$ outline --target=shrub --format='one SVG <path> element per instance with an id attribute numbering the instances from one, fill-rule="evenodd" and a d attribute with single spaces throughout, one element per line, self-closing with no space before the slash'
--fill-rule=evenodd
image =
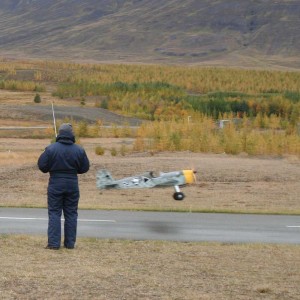
<path id="1" fill-rule="evenodd" d="M 80 101 L 81 106 L 84 106 L 86 104 L 86 100 L 83 96 Z"/>
<path id="2" fill-rule="evenodd" d="M 103 154 L 104 156 L 105 150 L 102 146 L 96 146 L 95 150 L 95 154 L 98 155 L 102 156 Z"/>
<path id="3" fill-rule="evenodd" d="M 37 93 L 34 98 L 34 102 L 37 103 L 41 103 L 41 98 L 39 94 Z"/>
<path id="4" fill-rule="evenodd" d="M 80 137 L 87 137 L 88 135 L 88 124 L 84 121 L 80 121 L 77 128 L 77 135 Z"/>
<path id="5" fill-rule="evenodd" d="M 114 148 L 111 148 L 111 155 L 113 156 L 117 156 L 117 152 L 116 148 L 112 147 Z"/>
<path id="6" fill-rule="evenodd" d="M 120 149 L 120 154 L 123 156 L 125 156 L 128 151 L 125 145 L 122 145 Z"/>

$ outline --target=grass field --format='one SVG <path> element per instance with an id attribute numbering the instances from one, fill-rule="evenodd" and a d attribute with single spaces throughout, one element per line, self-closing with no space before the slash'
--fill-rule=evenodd
<path id="1" fill-rule="evenodd" d="M 300 299 L 299 246 L 262 244 L 180 243 L 176 242 L 104 240 L 80 238 L 74 251 L 63 249 L 56 251 L 45 250 L 46 236 L 0 235 L 0 299 L 173 299 Z M 134 138 L 99 138 L 80 138 L 80 142 L 86 150 L 91 163 L 91 170 L 79 178 L 81 191 L 80 208 L 93 209 L 107 209 L 229 212 L 283 214 L 300 214 L 300 161 L 298 155 L 262 156 L 253 156 L 243 153 L 234 156 L 221 152 L 217 154 L 208 153 L 143 151 L 133 152 Z M 50 143 L 50 139 L 11 138 L 0 137 L 0 207 L 46 207 L 48 174 L 43 174 L 37 169 L 36 162 L 45 147 Z M 193 168 L 197 170 L 197 183 L 182 189 L 187 198 L 180 202 L 172 200 L 173 188 L 129 191 L 100 191 L 96 189 L 96 172 L 101 168 L 106 168 L 117 178 L 142 173 L 146 171 L 169 171 Z M 32 126 L 49 123 L 8 110 L 0 111 L 0 126 Z M 9 92 L 0 90 L 1 105 L 28 105 L 32 103 L 35 92 Z M 43 105 L 49 105 L 54 98 L 49 91 L 43 93 Z M 80 105 L 73 99 L 60 99 L 59 104 L 63 106 Z M 103 156 L 95 155 L 95 149 L 98 145 L 106 149 Z M 94 103 L 87 98 L 86 107 L 93 107 Z M 111 154 L 114 148 L 117 153 L 116 157 Z M 130 150 L 124 155 L 122 149 Z"/>
<path id="2" fill-rule="evenodd" d="M 58 251 L 45 250 L 46 232 L 44 236 L 30 236 L 0 235 L 0 294 L 3 299 L 173 299 L 299 299 L 300 293 L 299 283 L 300 273 L 299 257 L 300 247 L 295 245 L 195 243 L 108 240 L 79 238 L 75 251 L 62 249 Z M 109 149 L 113 147 L 119 149 L 124 143 L 128 147 L 133 144 L 133 139 L 108 139 L 80 139 L 91 161 L 91 171 L 80 177 L 81 196 L 80 207 L 94 209 L 133 209 L 195 211 L 208 211 L 255 212 L 299 214 L 299 180 L 300 176 L 299 159 L 293 156 L 282 158 L 237 156 L 208 154 L 176 153 L 163 153 L 152 155 L 148 153 L 135 153 L 123 156 L 111 156 Z M 1 206 L 25 206 L 45 207 L 48 176 L 39 172 L 36 166 L 36 161 L 43 148 L 50 142 L 46 139 L 41 140 L 4 138 L 0 140 L 0 152 Z M 162 189 L 127 191 L 97 191 L 95 184 L 95 177 L 97 170 L 102 167 L 107 167 L 117 178 L 147 170 L 164 171 L 194 167 L 198 170 L 198 184 L 184 188 L 186 199 L 181 202 L 172 200 L 173 188 Z M 104 156 L 97 156 L 94 152 L 95 146 L 99 144 L 106 149 Z"/>
<path id="3" fill-rule="evenodd" d="M 201 154 L 185 152 L 169 152 L 152 154 L 145 152 L 130 153 L 123 156 L 119 152 L 124 145 L 128 148 L 132 147 L 133 139 L 103 138 L 96 139 L 90 138 L 81 138 L 81 143 L 86 150 L 91 163 L 90 172 L 79 177 L 81 193 L 80 208 L 93 209 L 124 209 L 147 210 L 196 211 L 260 213 L 276 213 L 299 214 L 300 210 L 299 196 L 300 192 L 300 176 L 299 159 L 295 156 L 289 156 L 282 158 L 268 157 L 233 156 L 225 154 Z M 14 139 L 0 138 L 0 167 L 1 189 L 0 206 L 46 207 L 46 193 L 49 174 L 42 174 L 38 169 L 36 164 L 39 156 L 51 140 L 45 139 Z M 96 190 L 96 172 L 102 168 L 107 168 L 116 179 L 142 173 L 146 171 L 171 171 L 192 168 L 197 170 L 197 183 L 181 189 L 186 195 L 185 201 L 174 201 L 172 195 L 174 191 L 172 187 L 161 189 L 123 190 Z M 96 145 L 100 145 L 105 149 L 105 153 L 102 157 L 95 154 Z M 117 156 L 111 156 L 111 148 L 117 149 Z"/>
<path id="4" fill-rule="evenodd" d="M 284 299 L 295 300 L 300 298 L 299 272 L 300 268 L 300 246 L 248 244 L 250 245 L 208 243 L 187 243 L 152 241 L 132 241 L 85 239 L 79 239 L 77 248 L 73 250 L 62 249 L 58 251 L 44 250 L 45 239 L 41 237 L 17 236 L 0 236 L 0 287 L 1 299 L 184 299 Z"/>

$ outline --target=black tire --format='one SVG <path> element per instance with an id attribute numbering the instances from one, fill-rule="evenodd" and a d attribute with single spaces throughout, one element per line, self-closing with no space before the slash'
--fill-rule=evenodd
<path id="1" fill-rule="evenodd" d="M 174 200 L 178 201 L 182 201 L 184 199 L 185 195 L 181 192 L 175 192 L 173 195 Z"/>

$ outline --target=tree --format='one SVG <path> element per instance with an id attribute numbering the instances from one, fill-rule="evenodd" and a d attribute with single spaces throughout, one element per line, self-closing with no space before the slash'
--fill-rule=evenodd
<path id="1" fill-rule="evenodd" d="M 34 98 L 34 102 L 37 103 L 41 103 L 41 98 L 39 94 L 37 93 Z"/>

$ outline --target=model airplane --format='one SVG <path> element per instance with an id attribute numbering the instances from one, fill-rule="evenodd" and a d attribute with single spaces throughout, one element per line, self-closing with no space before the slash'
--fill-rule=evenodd
<path id="1" fill-rule="evenodd" d="M 192 170 L 186 170 L 163 173 L 159 173 L 156 177 L 153 172 L 147 172 L 143 174 L 135 176 L 123 178 L 116 181 L 107 170 L 103 169 L 98 171 L 97 176 L 97 188 L 102 189 L 121 189 L 144 188 L 163 187 L 174 186 L 175 192 L 172 197 L 176 200 L 183 200 L 185 196 L 180 190 L 179 186 L 194 183 L 196 180 L 195 175 L 196 171 Z"/>

